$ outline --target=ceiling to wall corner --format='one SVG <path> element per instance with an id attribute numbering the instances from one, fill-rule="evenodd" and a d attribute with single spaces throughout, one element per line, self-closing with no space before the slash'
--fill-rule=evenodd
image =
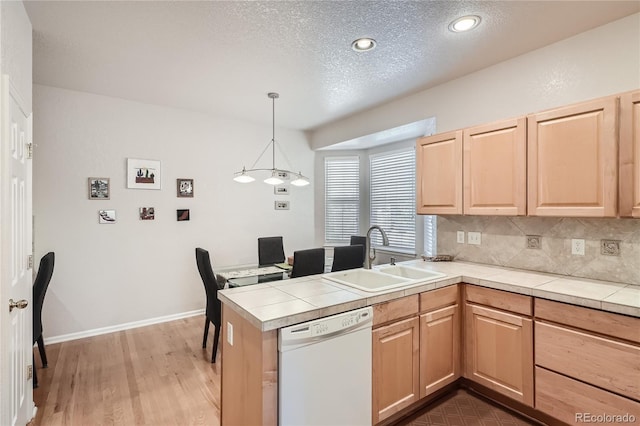
<path id="1" fill-rule="evenodd" d="M 271 105 L 266 92 L 277 91 L 281 96 L 276 105 L 276 120 L 279 126 L 309 131 L 325 124 L 445 82 L 640 11 L 640 2 L 634 1 L 184 1 L 28 1 L 24 3 L 34 29 L 34 83 L 184 109 L 258 123 L 271 123 Z M 481 16 L 481 24 L 469 33 L 453 33 L 447 27 L 455 18 L 470 14 Z M 371 52 L 355 52 L 351 46 L 352 41 L 363 36 L 374 38 L 378 45 Z"/>

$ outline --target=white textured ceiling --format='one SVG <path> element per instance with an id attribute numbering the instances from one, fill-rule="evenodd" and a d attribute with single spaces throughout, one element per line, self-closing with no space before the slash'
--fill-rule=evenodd
<path id="1" fill-rule="evenodd" d="M 278 1 L 261 2 L 239 1 L 27 1 L 25 5 L 34 29 L 34 83 L 94 93 L 264 123 L 271 122 L 271 100 L 265 95 L 271 91 L 280 92 L 280 99 L 276 101 L 276 121 L 278 126 L 308 130 L 408 94 L 422 90 L 639 11 L 640 1 Z M 482 17 L 481 26 L 469 33 L 453 33 L 446 29 L 451 20 L 466 14 L 476 14 Z M 368 35 L 378 41 L 377 49 L 367 53 L 355 53 L 350 46 L 352 40 Z"/>

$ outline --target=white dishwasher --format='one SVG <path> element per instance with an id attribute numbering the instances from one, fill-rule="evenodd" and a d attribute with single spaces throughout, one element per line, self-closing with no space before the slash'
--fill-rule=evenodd
<path id="1" fill-rule="evenodd" d="M 371 386 L 372 366 L 372 338 L 371 334 L 373 315 L 372 307 L 368 307 L 280 329 L 279 337 L 279 424 L 283 426 L 341 426 L 370 426 L 372 418 L 371 408 L 372 390 Z"/>

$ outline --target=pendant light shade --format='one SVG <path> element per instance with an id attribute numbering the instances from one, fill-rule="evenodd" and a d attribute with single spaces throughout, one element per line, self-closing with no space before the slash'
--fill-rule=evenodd
<path id="1" fill-rule="evenodd" d="M 241 183 L 250 183 L 256 179 L 253 175 L 268 171 L 270 174 L 263 182 L 272 185 L 278 185 L 284 183 L 282 176 L 288 176 L 295 177 L 291 182 L 292 185 L 302 187 L 310 184 L 310 179 L 306 177 L 300 172 L 296 173 L 283 169 L 275 167 L 275 149 L 276 145 L 275 134 L 275 99 L 279 98 L 279 94 L 272 92 L 267 94 L 272 101 L 272 138 L 253 165 L 250 169 L 243 168 L 241 171 L 234 173 L 234 181 Z M 271 146 L 272 156 L 272 168 L 255 168 L 256 165 L 268 149 Z"/>
<path id="2" fill-rule="evenodd" d="M 256 179 L 251 176 L 247 174 L 246 175 L 246 170 L 243 166 L 243 170 L 240 172 L 235 173 L 234 180 L 235 181 L 241 183 L 249 183 L 254 181 Z"/>
<path id="3" fill-rule="evenodd" d="M 272 185 L 278 185 L 283 183 L 284 181 L 278 177 L 278 174 L 276 170 L 273 170 L 271 176 L 264 180 L 265 183 Z"/>
<path id="4" fill-rule="evenodd" d="M 298 173 L 293 181 L 291 181 L 291 184 L 295 186 L 300 186 L 298 187 L 306 186 L 310 184 L 309 180 L 300 173 Z"/>

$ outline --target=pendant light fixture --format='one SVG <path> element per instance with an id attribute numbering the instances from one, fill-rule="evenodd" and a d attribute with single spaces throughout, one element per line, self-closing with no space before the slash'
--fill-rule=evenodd
<path id="1" fill-rule="evenodd" d="M 292 176 L 291 184 L 295 186 L 307 186 L 311 181 L 300 172 L 296 173 L 284 169 L 276 168 L 275 163 L 275 148 L 276 144 L 275 135 L 275 99 L 279 98 L 279 94 L 272 92 L 267 94 L 272 101 L 272 138 L 250 169 L 243 168 L 241 171 L 234 173 L 234 181 L 241 183 L 250 183 L 256 179 L 251 175 L 262 172 L 269 172 L 269 176 L 263 182 L 272 185 L 278 185 L 284 183 L 283 176 Z M 270 146 L 272 150 L 272 166 L 270 169 L 264 168 L 254 168 Z"/>

